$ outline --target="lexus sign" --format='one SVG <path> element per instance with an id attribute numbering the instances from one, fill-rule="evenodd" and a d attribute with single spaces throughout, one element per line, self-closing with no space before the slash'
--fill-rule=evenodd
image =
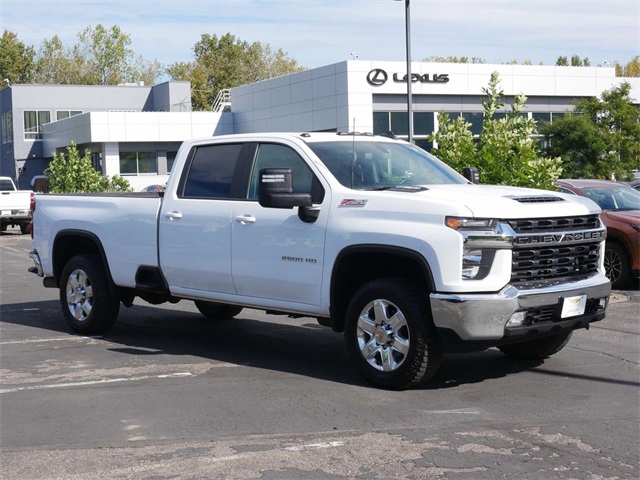
<path id="1" fill-rule="evenodd" d="M 449 82 L 449 74 L 422 74 L 412 73 L 411 78 L 412 83 L 445 83 Z M 388 80 L 389 76 L 385 70 L 381 69 L 372 69 L 367 75 L 367 82 L 373 86 L 383 86 Z M 394 73 L 392 76 L 393 81 L 397 83 L 407 83 L 407 75 L 402 75 L 398 73 Z"/>

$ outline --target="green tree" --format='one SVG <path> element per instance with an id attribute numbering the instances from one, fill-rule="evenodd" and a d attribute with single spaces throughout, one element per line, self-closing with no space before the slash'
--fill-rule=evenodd
<path id="1" fill-rule="evenodd" d="M 186 63 L 182 62 L 170 65 L 165 72 L 174 80 L 190 80 L 192 87 L 192 109 L 197 110 L 209 110 L 220 90 L 271 78 L 303 70 L 295 60 L 291 59 L 280 49 L 273 51 L 269 45 L 259 42 L 249 43 L 238 39 L 233 35 L 228 33 L 219 38 L 215 35 L 204 34 L 194 47 L 195 61 Z"/>
<path id="2" fill-rule="evenodd" d="M 0 40 L 0 81 L 4 83 L 0 87 L 1 88 L 6 87 L 5 78 L 10 84 L 17 83 L 30 83 L 32 79 L 35 61 L 35 51 L 33 47 L 27 46 L 19 40 L 16 34 L 5 29 Z"/>
<path id="3" fill-rule="evenodd" d="M 485 64 L 486 62 L 484 59 L 476 57 L 462 57 L 450 56 L 446 57 L 436 56 L 431 56 L 422 60 L 423 62 L 440 63 L 451 63 L 474 64 Z"/>
<path id="4" fill-rule="evenodd" d="M 83 84 L 83 61 L 74 50 L 65 46 L 56 34 L 50 39 L 43 40 L 38 53 L 35 69 L 35 82 L 43 84 Z"/>
<path id="5" fill-rule="evenodd" d="M 640 77 L 640 56 L 634 56 L 626 65 L 622 66 L 616 62 L 615 66 L 616 76 L 619 77 Z"/>
<path id="6" fill-rule="evenodd" d="M 136 57 L 134 51 L 130 48 L 131 42 L 130 36 L 122 31 L 116 24 L 108 28 L 100 24 L 95 27 L 88 27 L 78 34 L 78 42 L 72 46 L 65 46 L 57 35 L 43 41 L 37 55 L 35 80 L 39 83 L 54 84 L 115 85 L 122 83 L 142 81 L 153 85 L 163 72 L 164 68 L 157 60 L 147 61 L 140 56 Z"/>
<path id="7" fill-rule="evenodd" d="M 67 148 L 67 153 L 53 154 L 53 159 L 44 173 L 50 184 L 49 193 L 85 193 L 104 192 L 133 191 L 127 180 L 116 175 L 111 178 L 102 175 L 94 169 L 91 162 L 90 151 L 86 150 L 82 157 L 78 150 L 76 144 L 72 142 Z"/>
<path id="8" fill-rule="evenodd" d="M 434 153 L 447 163 L 459 170 L 465 166 L 477 167 L 481 180 L 485 183 L 533 187 L 549 189 L 562 172 L 560 158 L 539 158 L 537 144 L 534 137 L 536 130 L 535 121 L 522 115 L 526 102 L 526 97 L 521 94 L 516 96 L 508 112 L 501 119 L 495 115 L 505 106 L 503 92 L 499 86 L 499 76 L 495 71 L 491 76 L 488 87 L 483 89 L 484 96 L 482 102 L 484 110 L 483 125 L 478 142 L 474 141 L 468 124 L 460 118 L 451 121 L 443 111 L 439 115 L 440 130 L 429 137 L 431 141 L 438 142 Z"/>
<path id="9" fill-rule="evenodd" d="M 542 125 L 541 132 L 549 138 L 549 146 L 546 150 L 547 155 L 562 156 L 564 168 L 567 176 L 582 178 L 593 178 L 610 179 L 614 174 L 617 179 L 631 178 L 630 170 L 640 168 L 640 113 L 629 97 L 631 85 L 626 82 L 602 93 L 601 98 L 585 98 L 574 101 L 575 110 L 549 124 Z"/>

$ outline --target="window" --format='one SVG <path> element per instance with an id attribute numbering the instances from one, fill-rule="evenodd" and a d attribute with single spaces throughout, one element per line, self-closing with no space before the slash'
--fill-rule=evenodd
<path id="1" fill-rule="evenodd" d="M 120 175 L 127 175 L 152 174 L 157 174 L 157 157 L 156 152 L 120 152 Z"/>
<path id="2" fill-rule="evenodd" d="M 82 111 L 66 110 L 59 110 L 57 111 L 56 112 L 56 121 L 60 120 L 74 116 L 79 115 L 83 113 Z"/>
<path id="3" fill-rule="evenodd" d="M 373 133 L 377 135 L 383 134 L 390 130 L 389 125 L 389 112 L 373 112 Z"/>
<path id="4" fill-rule="evenodd" d="M 483 118 L 483 113 L 463 112 L 461 115 L 465 120 L 471 124 L 470 130 L 474 136 L 480 134 L 482 130 Z"/>
<path id="5" fill-rule="evenodd" d="M 237 164 L 243 144 L 222 144 L 218 145 L 208 145 L 197 147 L 191 152 L 191 160 L 184 185 L 182 197 L 199 198 L 229 198 L 231 194 L 231 187 L 234 177 Z"/>
<path id="6" fill-rule="evenodd" d="M 261 144 L 258 148 L 253 166 L 249 188 L 248 197 L 251 200 L 258 200 L 259 173 L 261 169 L 274 167 L 291 168 L 293 177 L 293 187 L 294 193 L 311 193 L 313 203 L 321 203 L 324 196 L 324 191 L 321 185 L 309 167 L 299 155 L 293 150 L 287 146 L 275 144 Z"/>
<path id="7" fill-rule="evenodd" d="M 168 151 L 166 152 L 167 166 L 167 172 L 170 173 L 171 171 L 177 155 L 177 151 Z"/>
<path id="8" fill-rule="evenodd" d="M 532 112 L 532 117 L 537 123 L 539 125 L 543 122 L 550 122 L 551 120 L 551 115 L 550 113 L 540 112 Z"/>
<path id="9" fill-rule="evenodd" d="M 42 140 L 42 126 L 50 122 L 51 120 L 51 116 L 50 111 L 24 111 L 24 136 L 25 140 Z"/>
<path id="10" fill-rule="evenodd" d="M 396 135 L 408 135 L 408 116 L 406 112 L 391 112 L 391 131 Z"/>
<path id="11" fill-rule="evenodd" d="M 414 112 L 413 118 L 414 120 L 414 135 L 429 135 L 433 133 L 434 129 L 434 114 L 431 112 Z"/>
<path id="12" fill-rule="evenodd" d="M 373 112 L 373 133 L 379 135 L 391 131 L 398 136 L 408 136 L 408 116 L 406 112 Z M 414 136 L 423 136 L 422 140 L 426 141 L 426 137 L 434 132 L 434 112 L 413 112 L 413 119 L 414 122 L 413 131 Z"/>
<path id="13" fill-rule="evenodd" d="M 2 116 L 2 143 L 9 143 L 13 141 L 13 131 L 12 116 L 12 112 L 5 112 Z"/>

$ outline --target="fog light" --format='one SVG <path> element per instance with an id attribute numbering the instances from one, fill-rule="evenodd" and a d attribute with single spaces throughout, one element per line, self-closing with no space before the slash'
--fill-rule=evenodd
<path id="1" fill-rule="evenodd" d="M 599 309 L 605 310 L 607 306 L 607 299 L 606 297 L 604 298 L 599 299 Z"/>
<path id="2" fill-rule="evenodd" d="M 474 279 L 479 273 L 482 262 L 482 255 L 483 253 L 481 249 L 469 249 L 465 248 L 463 254 L 463 262 L 461 275 L 463 280 L 467 280 Z"/>
<path id="3" fill-rule="evenodd" d="M 507 327 L 512 326 L 522 326 L 526 320 L 526 316 L 527 312 L 525 311 L 519 311 L 521 312 L 516 312 L 512 315 L 507 323 Z"/>

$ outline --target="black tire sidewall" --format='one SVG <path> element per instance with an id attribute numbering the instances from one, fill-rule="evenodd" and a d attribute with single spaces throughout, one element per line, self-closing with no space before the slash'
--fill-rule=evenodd
<path id="1" fill-rule="evenodd" d="M 60 280 L 60 301 L 64 317 L 70 328 L 79 333 L 100 333 L 112 326 L 116 319 L 119 311 L 119 300 L 112 296 L 102 262 L 98 256 L 93 254 L 73 256 L 66 264 Z M 66 289 L 69 277 L 76 270 L 83 270 L 91 283 L 93 296 L 92 305 L 92 310 L 85 321 L 77 321 L 70 312 L 67 304 Z"/>

